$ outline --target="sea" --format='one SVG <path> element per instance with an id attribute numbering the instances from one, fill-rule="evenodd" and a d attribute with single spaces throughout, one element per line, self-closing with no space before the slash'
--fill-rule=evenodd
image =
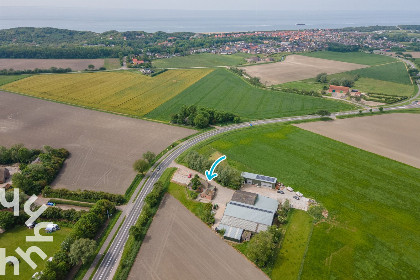
<path id="1" fill-rule="evenodd" d="M 177 10 L 149 10 L 127 9 L 92 9 L 39 7 L 0 7 L 0 29 L 5 29 L 17 27 L 51 27 L 84 31 L 103 32 L 111 30 L 124 31 L 139 31 L 154 32 L 158 31 L 171 32 L 195 32 L 199 33 L 214 32 L 259 31 L 336 28 L 381 25 L 401 25 L 420 24 L 419 11 L 315 11 L 205 11 Z"/>

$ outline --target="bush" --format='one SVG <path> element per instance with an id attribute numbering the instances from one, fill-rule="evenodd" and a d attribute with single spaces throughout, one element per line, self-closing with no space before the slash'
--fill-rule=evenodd
<path id="1" fill-rule="evenodd" d="M 234 122 L 240 122 L 240 117 L 231 113 L 228 113 L 208 108 L 200 107 L 199 108 L 194 105 L 188 106 L 184 106 L 180 110 L 180 112 L 171 116 L 171 122 L 175 124 L 181 124 L 195 126 L 198 128 L 204 128 L 210 125 L 227 123 Z"/>
<path id="2" fill-rule="evenodd" d="M 317 82 L 322 83 L 326 83 L 328 82 L 327 73 L 323 72 L 325 73 L 321 73 L 317 75 L 315 79 L 316 81 Z"/>
<path id="3" fill-rule="evenodd" d="M 324 116 L 329 116 L 332 114 L 327 110 L 320 110 L 316 112 L 317 115 Z"/>
<path id="4" fill-rule="evenodd" d="M 90 202 L 94 203 L 101 199 L 105 199 L 110 201 L 116 204 L 116 205 L 120 205 L 126 202 L 124 195 L 112 194 L 108 193 L 100 191 L 100 192 L 95 191 L 83 190 L 72 191 L 65 189 L 52 189 L 51 187 L 47 186 L 42 193 L 44 197 L 50 197 L 66 199 L 79 201 L 86 202 Z"/>
<path id="5" fill-rule="evenodd" d="M 15 224 L 15 218 L 12 212 L 6 211 L 1 211 L 0 214 L 0 228 L 4 229 L 5 230 L 12 228 Z"/>

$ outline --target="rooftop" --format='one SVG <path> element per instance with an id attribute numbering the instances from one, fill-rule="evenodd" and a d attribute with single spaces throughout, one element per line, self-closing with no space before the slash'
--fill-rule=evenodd
<path id="1" fill-rule="evenodd" d="M 258 194 L 242 191 L 239 190 L 235 191 L 232 197 L 232 201 L 240 202 L 245 204 L 254 205 L 257 199 Z"/>
<path id="2" fill-rule="evenodd" d="M 275 183 L 277 182 L 277 178 L 256 174 L 246 172 L 242 172 L 241 176 L 247 179 L 259 180 L 260 181 L 271 183 Z"/>

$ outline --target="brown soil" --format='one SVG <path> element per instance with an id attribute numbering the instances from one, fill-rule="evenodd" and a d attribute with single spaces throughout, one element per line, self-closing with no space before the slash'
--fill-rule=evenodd
<path id="1" fill-rule="evenodd" d="M 72 190 L 85 189 L 123 194 L 131 183 L 135 175 L 132 166 L 135 160 L 141 158 L 143 153 L 149 150 L 157 154 L 175 141 L 194 133 L 194 130 L 157 123 L 89 110 L 4 92 L 0 92 L 0 145 L 10 146 L 20 142 L 31 148 L 41 148 L 45 145 L 66 148 L 71 154 L 70 158 L 66 160 L 64 166 L 59 175 L 53 183 L 53 187 L 67 188 Z"/>
<path id="2" fill-rule="evenodd" d="M 129 275 L 128 279 L 141 279 L 145 280 L 158 279 L 212 279 L 216 280 L 225 279 L 269 279 L 266 275 L 220 237 L 189 211 L 178 201 L 170 195 L 166 195 L 155 217 L 142 245 L 139 253 Z"/>
<path id="3" fill-rule="evenodd" d="M 25 70 L 32 70 L 36 68 L 41 69 L 48 69 L 52 67 L 63 68 L 70 68 L 74 71 L 84 70 L 87 69 L 90 64 L 94 65 L 96 69 L 104 66 L 104 59 L 0 59 L 0 70 L 4 69 Z"/>
<path id="4" fill-rule="evenodd" d="M 312 132 L 317 133 L 359 148 L 402 162 L 415 167 L 420 168 L 420 150 L 419 146 L 420 140 L 420 131 L 419 127 L 420 119 L 420 114 L 398 113 L 338 120 L 338 119 L 331 122 L 318 122 L 298 124 L 296 126 Z"/>
<path id="5" fill-rule="evenodd" d="M 295 81 L 302 80 L 315 77 L 317 74 L 325 72 L 331 74 L 349 71 L 367 67 L 369 66 L 363 65 L 336 61 L 310 57 L 298 55 L 289 55 L 284 62 L 280 62 L 260 65 L 243 67 L 247 74 L 251 76 L 259 77 L 262 83 L 268 85 L 272 85 Z"/>

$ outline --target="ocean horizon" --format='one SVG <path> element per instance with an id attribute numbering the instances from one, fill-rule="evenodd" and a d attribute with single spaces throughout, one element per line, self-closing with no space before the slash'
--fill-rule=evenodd
<path id="1" fill-rule="evenodd" d="M 235 32 L 258 31 L 312 29 L 334 29 L 346 27 L 351 27 L 381 25 L 401 25 L 420 24 L 420 19 L 418 11 L 259 11 L 203 11 L 181 10 L 140 10 L 118 9 L 89 9 L 67 8 L 37 7 L 0 7 L 0 29 L 5 29 L 17 27 L 50 27 L 84 31 L 103 32 L 111 30 L 124 31 L 138 31 L 155 32 L 159 31 L 170 32 L 195 32 L 199 33 L 218 32 Z"/>

